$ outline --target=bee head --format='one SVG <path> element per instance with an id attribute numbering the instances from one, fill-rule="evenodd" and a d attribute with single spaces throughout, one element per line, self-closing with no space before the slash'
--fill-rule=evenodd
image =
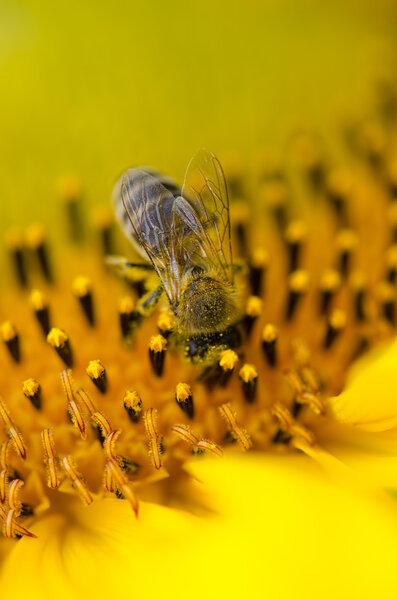
<path id="1" fill-rule="evenodd" d="M 207 334 L 213 332 L 222 331 L 235 322 L 237 313 L 234 290 L 231 284 L 209 277 L 199 277 L 190 282 L 181 296 L 177 316 L 181 329 L 189 335 L 196 334 Z"/>

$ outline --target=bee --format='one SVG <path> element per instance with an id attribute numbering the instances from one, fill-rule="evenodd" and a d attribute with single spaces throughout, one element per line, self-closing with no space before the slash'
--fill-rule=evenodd
<path id="1" fill-rule="evenodd" d="M 202 148 L 190 161 L 186 173 L 183 187 L 179 188 L 173 180 L 148 168 L 135 168 L 127 170 L 117 182 L 113 194 L 113 202 L 116 216 L 124 232 L 140 255 L 147 261 L 144 265 L 135 263 L 125 263 L 127 267 L 153 268 L 161 283 L 148 298 L 148 304 L 155 304 L 164 290 L 167 297 L 170 309 L 174 315 L 178 335 L 183 338 L 186 355 L 193 360 L 204 360 L 228 347 L 236 347 L 241 341 L 236 325 L 240 317 L 238 298 L 233 280 L 233 270 L 229 202 L 227 187 L 221 164 L 212 153 Z"/>

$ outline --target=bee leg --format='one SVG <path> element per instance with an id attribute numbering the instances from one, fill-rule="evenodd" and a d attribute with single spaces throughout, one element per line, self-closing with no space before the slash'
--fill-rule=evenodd
<path id="1" fill-rule="evenodd" d="M 141 297 L 138 303 L 138 312 L 144 317 L 148 317 L 154 309 L 160 299 L 163 292 L 163 286 L 158 286 L 157 288 Z"/>
<path id="2" fill-rule="evenodd" d="M 105 263 L 120 276 L 128 278 L 128 275 L 131 269 L 140 269 L 148 271 L 152 271 L 155 269 L 151 263 L 134 263 L 128 260 L 124 257 L 115 255 L 110 255 L 105 258 Z"/>
<path id="3" fill-rule="evenodd" d="M 247 274 L 248 270 L 246 264 L 242 262 L 236 262 L 231 265 L 233 273 L 242 274 Z"/>

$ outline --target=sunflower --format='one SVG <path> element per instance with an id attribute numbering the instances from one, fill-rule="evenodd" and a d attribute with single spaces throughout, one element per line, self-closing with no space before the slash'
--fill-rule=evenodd
<path id="1" fill-rule="evenodd" d="M 51 593 L 68 598 L 90 593 L 154 594 L 201 596 L 257 594 L 261 584 L 267 596 L 316 595 L 324 584 L 331 595 L 343 584 L 345 593 L 371 597 L 394 582 L 389 566 L 394 558 L 395 429 L 397 416 L 394 399 L 396 342 L 392 341 L 395 326 L 396 220 L 393 121 L 381 113 L 374 122 L 355 125 L 350 134 L 351 156 L 346 169 L 329 165 L 317 136 L 299 131 L 290 142 L 287 165 L 264 156 L 248 174 L 241 161 L 224 158 L 231 199 L 233 246 L 241 268 L 236 285 L 241 301 L 243 342 L 234 349 L 222 348 L 209 372 L 183 358 L 183 349 L 173 342 L 175 324 L 165 304 L 148 315 L 141 302 L 153 282 L 145 270 L 137 268 L 125 283 L 106 267 L 106 257 L 119 251 L 134 252 L 122 239 L 106 208 L 88 219 L 82 205 L 83 188 L 78 178 L 66 177 L 58 185 L 65 230 L 62 245 L 35 222 L 26 232 L 10 231 L 7 237 L 10 278 L 2 291 L 2 359 L 0 412 L 4 433 L 1 444 L 0 496 L 4 594 Z M 205 573 L 198 583 L 190 579 L 199 560 Z M 335 577 L 328 578 L 335 563 Z"/>

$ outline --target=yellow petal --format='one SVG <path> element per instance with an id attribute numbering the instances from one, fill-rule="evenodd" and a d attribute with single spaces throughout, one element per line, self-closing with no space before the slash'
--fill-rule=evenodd
<path id="1" fill-rule="evenodd" d="M 345 390 L 339 396 L 329 399 L 329 405 L 336 419 L 343 423 L 352 424 L 368 431 L 383 431 L 397 427 L 397 339 L 390 344 L 375 350 L 355 364 L 350 372 Z"/>
<path id="2" fill-rule="evenodd" d="M 196 517 L 183 512 L 143 503 L 139 520 L 135 520 L 126 502 L 115 500 L 96 501 L 88 509 L 76 504 L 70 507 L 68 520 L 56 516 L 40 521 L 32 529 L 39 536 L 38 540 L 23 539 L 16 543 L 3 567 L 0 590 L 2 597 L 25 597 L 31 599 L 49 597 L 68 599 L 83 597 L 152 598 L 186 598 L 190 599 L 235 598 L 354 598 L 390 597 L 389 591 L 397 588 L 397 575 L 393 567 L 397 559 L 397 520 L 394 502 L 382 497 L 374 497 L 350 486 L 330 481 L 318 467 L 304 457 L 236 456 L 216 461 L 201 460 L 192 464 L 191 469 L 201 481 L 201 486 L 211 500 L 214 512 L 206 517 Z"/>

